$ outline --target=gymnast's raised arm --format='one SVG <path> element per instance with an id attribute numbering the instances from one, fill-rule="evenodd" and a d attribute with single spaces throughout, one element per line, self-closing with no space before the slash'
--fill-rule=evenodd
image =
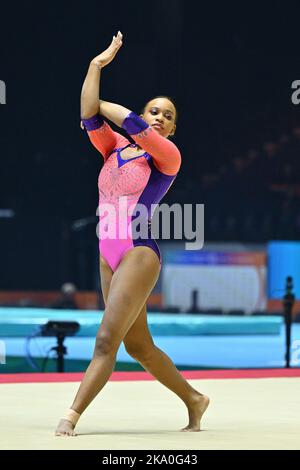
<path id="1" fill-rule="evenodd" d="M 113 60 L 122 45 L 122 34 L 118 31 L 118 35 L 113 37 L 113 39 L 109 47 L 104 51 L 93 59 L 90 63 L 87 75 L 83 84 L 81 95 L 81 119 L 87 119 L 93 116 L 99 112 L 99 94 L 101 70 Z"/>
<path id="2" fill-rule="evenodd" d="M 105 162 L 115 147 L 120 146 L 124 140 L 123 136 L 113 131 L 109 124 L 105 122 L 99 113 L 99 99 L 100 77 L 102 68 L 109 64 L 114 58 L 122 45 L 122 34 L 118 31 L 118 35 L 114 37 L 109 47 L 103 52 L 94 58 L 90 63 L 87 75 L 84 81 L 81 94 L 81 128 L 87 131 L 89 138 L 93 145 L 102 155 Z"/>

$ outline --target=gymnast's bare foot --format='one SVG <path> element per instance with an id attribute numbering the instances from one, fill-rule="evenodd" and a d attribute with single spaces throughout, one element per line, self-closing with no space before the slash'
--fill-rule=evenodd
<path id="1" fill-rule="evenodd" d="M 59 423 L 55 432 L 55 436 L 75 436 L 77 435 L 74 430 L 75 427 L 71 421 L 65 419 L 61 419 L 59 422 Z"/>
<path id="2" fill-rule="evenodd" d="M 208 396 L 200 394 L 196 394 L 193 398 L 187 407 L 188 407 L 189 419 L 189 424 L 184 428 L 180 431 L 187 432 L 196 432 L 200 431 L 200 425 L 202 416 L 206 410 L 209 404 L 210 400 Z"/>

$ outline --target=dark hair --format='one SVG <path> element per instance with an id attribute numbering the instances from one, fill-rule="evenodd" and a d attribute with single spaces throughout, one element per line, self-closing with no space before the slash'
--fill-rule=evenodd
<path id="1" fill-rule="evenodd" d="M 164 95 L 157 95 L 159 96 L 155 96 L 149 100 L 147 102 L 143 108 L 142 110 L 142 114 L 144 114 L 145 110 L 146 107 L 149 102 L 155 99 L 162 98 L 168 99 L 174 106 L 175 108 L 176 113 L 175 118 L 175 123 L 177 122 L 178 118 L 178 113 L 177 106 L 175 100 L 171 97 Z"/>

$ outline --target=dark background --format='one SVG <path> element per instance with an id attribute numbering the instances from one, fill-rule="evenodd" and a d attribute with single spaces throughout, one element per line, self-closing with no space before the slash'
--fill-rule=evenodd
<path id="1" fill-rule="evenodd" d="M 75 220 L 95 216 L 97 204 L 97 177 L 103 161 L 80 127 L 80 92 L 90 60 L 108 46 L 113 35 L 120 29 L 124 36 L 123 46 L 114 62 L 103 70 L 101 86 L 101 98 L 123 104 L 138 113 L 152 96 L 165 93 L 176 100 L 179 112 L 178 130 L 174 140 L 181 150 L 183 161 L 180 174 L 164 202 L 205 203 L 205 241 L 241 241 L 258 243 L 277 238 L 299 239 L 299 199 L 297 191 L 299 180 L 299 142 L 293 130 L 300 125 L 300 107 L 291 103 L 291 83 L 300 77 L 299 31 L 300 5 L 295 2 L 229 3 L 154 0 L 150 2 L 132 0 L 108 2 L 90 0 L 79 3 L 43 2 L 7 3 L 1 7 L 0 52 L 0 79 L 6 82 L 8 104 L 0 106 L 0 209 L 13 209 L 15 218 L 0 218 L 0 289 L 57 289 L 65 280 L 72 280 L 82 289 L 94 288 L 94 270 L 97 263 L 95 231 L 96 220 L 81 231 L 71 230 Z M 280 193 L 269 190 L 272 183 L 288 185 L 288 189 Z M 266 143 L 276 144 L 275 158 L 265 147 Z"/>

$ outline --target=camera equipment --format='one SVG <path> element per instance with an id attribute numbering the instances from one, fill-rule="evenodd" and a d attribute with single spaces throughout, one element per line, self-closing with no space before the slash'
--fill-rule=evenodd
<path id="1" fill-rule="evenodd" d="M 57 355 L 57 372 L 64 372 L 64 355 L 67 354 L 67 349 L 63 343 L 66 336 L 71 336 L 75 335 L 78 331 L 80 327 L 79 322 L 57 321 L 49 321 L 41 327 L 40 334 L 42 336 L 55 336 L 57 339 L 57 346 L 50 349 L 55 351 Z"/>

